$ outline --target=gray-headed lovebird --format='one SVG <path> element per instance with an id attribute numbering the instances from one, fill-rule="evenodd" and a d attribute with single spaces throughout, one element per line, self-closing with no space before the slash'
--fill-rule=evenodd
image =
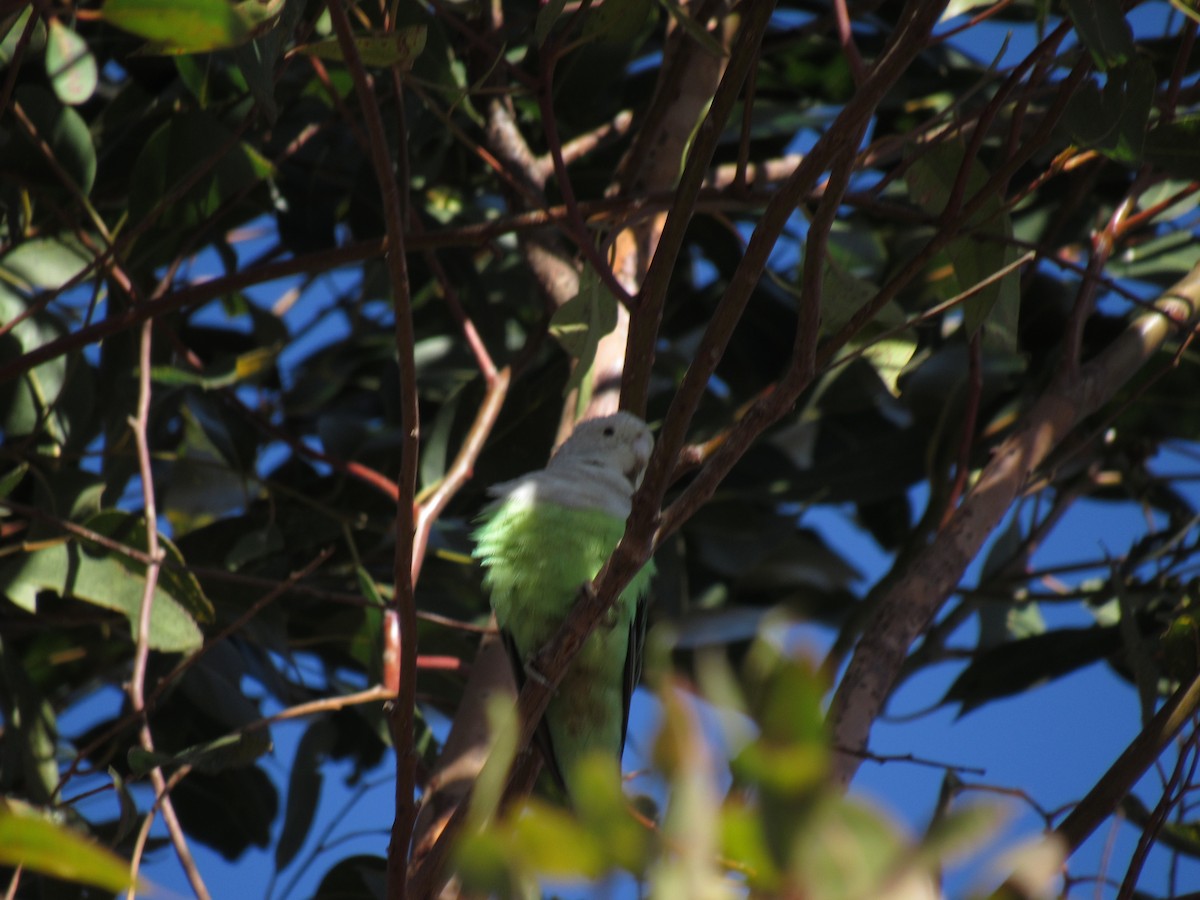
<path id="1" fill-rule="evenodd" d="M 524 683 L 526 662 L 552 638 L 569 613 L 583 585 L 594 578 L 621 539 L 631 507 L 631 497 L 641 481 L 654 443 L 647 425 L 632 413 L 621 413 L 581 422 L 543 469 L 491 487 L 488 493 L 497 499 L 482 512 L 474 553 L 485 568 L 484 581 L 519 684 Z M 640 673 L 644 628 L 644 600 L 654 569 L 651 561 L 637 574 L 573 660 L 549 704 L 536 738 L 548 769 L 569 797 L 575 768 L 583 756 L 598 750 L 612 757 L 618 770 L 626 733 L 630 699 Z"/>

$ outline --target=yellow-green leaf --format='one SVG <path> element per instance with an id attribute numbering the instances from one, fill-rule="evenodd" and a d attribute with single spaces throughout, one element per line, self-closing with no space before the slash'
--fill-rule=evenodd
<path id="1" fill-rule="evenodd" d="M 425 46 L 427 30 L 425 26 L 411 26 L 391 32 L 375 31 L 356 34 L 353 39 L 362 63 L 371 67 L 383 67 L 398 66 L 404 69 L 410 68 Z M 297 48 L 300 52 L 330 61 L 343 61 L 343 55 L 337 39 L 331 38 Z"/>
<path id="2" fill-rule="evenodd" d="M 585 375 L 592 367 L 600 339 L 614 329 L 618 320 L 616 300 L 589 264 L 580 277 L 579 292 L 556 311 L 550 320 L 550 332 L 576 361 L 566 388 L 567 392 L 581 386 Z"/>
<path id="3" fill-rule="evenodd" d="M 11 799 L 0 799 L 0 865 L 18 866 L 57 878 L 98 887 L 111 892 L 123 892 L 133 884 L 128 862 L 67 827 L 56 823 L 35 808 Z"/>
<path id="4" fill-rule="evenodd" d="M 85 41 L 69 28 L 56 19 L 50 19 L 45 58 L 46 72 L 55 93 L 62 102 L 71 105 L 81 104 L 90 99 L 96 89 L 98 78 L 97 64 Z"/>
<path id="5" fill-rule="evenodd" d="M 245 4 L 234 4 L 224 0 L 107 0 L 101 11 L 101 17 L 110 24 L 151 41 L 152 52 L 175 53 L 200 53 L 236 46 L 248 40 L 256 23 Z"/>

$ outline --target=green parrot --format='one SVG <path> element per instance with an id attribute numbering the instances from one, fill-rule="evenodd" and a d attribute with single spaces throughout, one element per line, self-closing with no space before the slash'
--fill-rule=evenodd
<path id="1" fill-rule="evenodd" d="M 519 685 L 524 684 L 526 662 L 550 640 L 567 617 L 583 584 L 593 579 L 622 538 L 634 491 L 641 482 L 654 442 L 646 423 L 631 413 L 621 413 L 580 422 L 543 469 L 491 487 L 488 493 L 497 499 L 481 513 L 474 554 L 485 568 L 484 580 Z M 550 774 L 569 798 L 574 770 L 583 756 L 598 750 L 612 757 L 618 772 L 627 729 L 630 699 L 639 676 L 645 631 L 644 600 L 654 569 L 650 561 L 637 574 L 573 660 L 549 704 L 536 739 Z"/>

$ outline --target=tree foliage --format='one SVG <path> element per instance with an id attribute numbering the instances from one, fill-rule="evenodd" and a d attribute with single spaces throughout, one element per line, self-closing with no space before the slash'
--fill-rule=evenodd
<path id="1" fill-rule="evenodd" d="M 1189 2 L 760 2 L 616 0 L 475 3 L 348 0 L 0 2 L 0 781 L 3 833 L 24 836 L 0 855 L 16 897 L 62 889 L 62 878 L 118 889 L 104 845 L 138 868 L 179 858 L 197 895 L 208 891 L 192 850 L 202 844 L 231 862 L 269 846 L 279 878 L 320 863 L 320 896 L 428 896 L 452 873 L 472 889 L 527 895 L 543 880 L 633 872 L 654 896 L 902 897 L 992 820 L 957 798 L 986 787 L 949 768 L 937 818 L 915 839 L 842 789 L 870 749 L 869 732 L 899 685 L 944 661 L 959 662 L 942 702 L 968 712 L 1103 661 L 1141 701 L 1143 731 L 1070 815 L 1045 814 L 1058 838 L 1024 854 L 1014 868 L 1025 875 L 1075 849 L 1120 806 L 1143 840 L 1124 862 L 1123 897 L 1147 878 L 1151 850 L 1195 859 L 1199 627 L 1195 609 L 1197 370 L 1190 339 L 1200 298 L 1197 15 Z M 487 485 L 538 467 L 576 417 L 616 409 L 618 400 L 658 428 L 658 445 L 622 543 L 511 709 L 514 689 L 496 654 L 468 537 Z M 628 788 L 657 798 L 632 815 L 619 786 L 602 783 L 573 809 L 503 800 L 529 786 L 528 734 L 570 652 L 651 552 L 658 565 L 647 676 L 663 720 L 641 737 L 652 773 Z M 324 765 L 344 762 L 351 786 L 384 767 L 395 783 L 396 824 L 372 854 L 311 853 Z M 1059 571 L 1043 565 L 1038 551 L 1080 510 L 1140 510 L 1146 523 Z M 56 866 L 45 841 L 64 834 L 98 852 L 82 873 Z M 788 637 L 797 622 L 819 623 L 832 637 L 828 658 L 810 661 Z M 1069 860 L 1055 890 L 1092 892 L 1094 872 Z M 267 754 L 292 719 L 296 753 L 283 773 Z M 887 571 L 860 564 L 868 542 Z M 1002 890 L 1037 892 L 1016 875 Z"/>

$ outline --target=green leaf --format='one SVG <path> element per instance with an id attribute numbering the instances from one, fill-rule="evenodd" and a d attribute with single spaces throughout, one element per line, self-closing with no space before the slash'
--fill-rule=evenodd
<path id="1" fill-rule="evenodd" d="M 1073 139 L 1082 146 L 1097 150 L 1116 162 L 1133 165 L 1141 161 L 1146 143 L 1147 132 L 1156 86 L 1156 77 L 1152 64 L 1143 60 L 1135 60 L 1130 64 L 1110 72 L 1102 89 L 1090 83 L 1082 85 L 1071 98 L 1064 115 L 1064 121 Z"/>
<path id="2" fill-rule="evenodd" d="M 1126 64 L 1135 52 L 1132 30 L 1123 16 L 1119 0 L 1064 0 L 1064 4 L 1082 43 L 1086 46 L 1099 70 L 1104 71 Z"/>
<path id="3" fill-rule="evenodd" d="M 203 373 L 172 366 L 154 366 L 151 370 L 151 378 L 158 383 L 173 386 L 192 385 L 211 390 L 235 386 L 239 383 L 271 371 L 281 348 L 277 346 L 256 348 L 243 354 L 219 359 Z"/>
<path id="4" fill-rule="evenodd" d="M 952 861 L 981 846 L 994 837 L 1004 822 L 1003 810 L 998 804 L 972 803 L 938 816 L 922 839 L 920 852 L 927 857 L 930 863 L 942 863 Z"/>
<path id="5" fill-rule="evenodd" d="M 511 871 L 515 861 L 511 857 L 507 843 L 494 829 L 484 830 L 467 830 L 455 844 L 453 850 L 453 867 L 455 875 L 460 879 L 469 896 L 495 896 L 500 897 L 523 896 L 515 892 L 512 887 L 513 878 Z M 354 894 L 329 893 L 324 895 L 334 898 L 360 895 Z"/>
<path id="6" fill-rule="evenodd" d="M 129 198 L 129 215 L 136 221 L 146 217 L 158 206 L 162 198 L 177 190 L 181 183 L 192 182 L 191 187 L 169 205 L 157 221 L 165 227 L 175 226 L 194 227 L 206 221 L 224 204 L 274 174 L 273 166 L 255 149 L 245 142 L 236 141 L 217 117 L 205 111 L 191 110 L 173 115 L 147 140 L 135 164 L 136 175 Z"/>
<path id="7" fill-rule="evenodd" d="M 274 124 L 278 115 L 278 109 L 275 99 L 275 72 L 280 59 L 292 40 L 294 32 L 304 14 L 305 4 L 294 0 L 285 0 L 282 10 L 267 33 L 235 48 L 232 52 L 232 58 L 245 79 L 248 89 L 270 124 Z"/>
<path id="8" fill-rule="evenodd" d="M 1138 245 L 1129 247 L 1111 261 L 1109 268 L 1114 275 L 1124 278 L 1153 278 L 1174 279 L 1189 271 L 1198 259 L 1196 239 L 1190 230 L 1182 229 L 1168 232 Z M 1200 156 L 1194 162 L 1196 170 L 1200 174 Z"/>
<path id="9" fill-rule="evenodd" d="M 135 634 L 145 585 L 145 567 L 123 555 L 83 540 L 65 539 L 29 552 L 13 555 L 0 566 L 0 592 L 29 612 L 37 612 L 37 596 L 43 589 L 122 613 L 128 619 Z M 150 621 L 150 647 L 165 652 L 189 652 L 199 648 L 203 638 L 196 621 L 211 621 L 213 610 L 194 576 L 185 569 L 182 557 L 170 541 L 160 538 L 167 562 L 160 571 Z M 145 547 L 145 524 L 126 513 L 110 510 L 88 519 L 84 526 L 140 549 Z"/>
<path id="10" fill-rule="evenodd" d="M 160 534 L 159 539 L 160 550 L 164 553 L 164 564 L 160 571 L 158 584 L 198 622 L 209 623 L 213 621 L 214 611 L 211 603 L 204 593 L 197 578 L 188 568 L 183 556 L 172 541 Z M 146 533 L 144 519 L 123 511 L 110 509 L 101 512 L 84 521 L 85 526 L 106 536 L 121 540 L 128 545 L 141 548 L 146 546 Z M 141 575 L 145 568 L 139 563 L 121 554 L 116 555 L 131 572 Z"/>
<path id="11" fill-rule="evenodd" d="M 357 626 L 349 642 L 348 653 L 366 669 L 372 679 L 377 680 L 382 677 L 382 642 L 383 611 L 387 605 L 380 593 L 376 584 L 366 569 L 360 565 L 355 567 L 355 571 L 360 591 L 368 602 L 362 613 Z"/>
<path id="12" fill-rule="evenodd" d="M 258 703 L 244 693 L 242 687 L 243 679 L 249 676 L 243 655 L 229 641 L 223 641 L 209 647 L 199 661 L 184 673 L 178 684 L 178 695 L 187 700 L 195 710 L 224 730 L 231 732 L 239 731 L 262 718 Z"/>
<path id="13" fill-rule="evenodd" d="M 74 522 L 82 522 L 100 512 L 105 484 L 103 479 L 94 473 L 78 469 L 65 468 L 53 473 L 52 477 L 39 477 L 34 480 L 34 504 L 51 515 Z M 30 540 L 53 539 L 61 538 L 61 532 L 55 524 L 34 522 Z"/>
<path id="14" fill-rule="evenodd" d="M 0 278 L 27 294 L 40 290 L 55 291 L 65 286 L 89 265 L 92 257 L 69 236 L 36 238 L 19 243 L 0 259 Z"/>
<path id="15" fill-rule="evenodd" d="M 1147 133 L 1144 154 L 1147 161 L 1177 177 L 1192 180 L 1200 178 L 1200 116 L 1190 116 L 1171 122 L 1158 124 Z"/>
<path id="16" fill-rule="evenodd" d="M 5 737 L 0 743 L 0 762 L 6 773 L 7 784 L 22 784 L 26 797 L 38 803 L 51 803 L 60 780 L 57 762 L 58 724 L 54 706 L 39 686 L 33 671 L 39 664 L 35 654 L 17 649 L 12 642 L 0 639 L 0 690 L 5 706 Z"/>
<path id="17" fill-rule="evenodd" d="M 534 30 L 534 41 L 537 47 L 541 47 L 561 15 L 567 0 L 550 0 L 540 6 L 536 20 Z"/>
<path id="18" fill-rule="evenodd" d="M 602 749 L 589 753 L 577 762 L 572 779 L 572 806 L 582 826 L 598 842 L 606 867 L 617 866 L 631 872 L 642 872 L 649 860 L 653 846 L 649 833 L 628 811 L 628 799 L 623 792 L 620 774 L 613 766 L 611 755 Z"/>
<path id="19" fill-rule="evenodd" d="M 409 70 L 424 48 L 427 36 L 427 27 L 422 25 L 398 29 L 393 32 L 376 31 L 355 33 L 353 40 L 362 63 L 369 67 L 386 67 L 397 66 L 404 70 Z M 299 52 L 326 60 L 342 62 L 343 56 L 340 45 L 336 37 L 299 47 Z"/>
<path id="20" fill-rule="evenodd" d="M 862 898 L 887 896 L 885 887 L 903 865 L 911 860 L 911 850 L 899 829 L 881 814 L 856 797 L 835 802 L 827 801 L 818 804 L 811 815 L 803 817 L 803 831 L 788 845 L 786 862 L 792 877 L 798 880 L 798 895 L 836 898 Z M 797 816 L 792 810 L 786 810 L 778 815 L 768 815 L 765 822 L 768 835 L 777 824 L 796 824 Z M 897 891 L 896 896 L 908 896 Z"/>
<path id="21" fill-rule="evenodd" d="M 57 414 L 56 405 L 67 386 L 68 358 L 58 356 L 24 372 L 19 378 L 0 384 L 0 430 L 11 437 L 24 437 L 43 431 L 51 442 L 62 445 L 69 436 L 70 422 Z M 0 350 L 6 358 L 13 358 L 58 339 L 67 331 L 57 318 L 47 313 L 39 313 L 23 319 L 12 327 L 8 334 L 0 336 Z M 0 283 L 0 321 L 12 322 L 26 312 L 27 304 L 12 294 Z"/>
<path id="22" fill-rule="evenodd" d="M 518 856 L 523 864 L 536 873 L 549 877 L 596 877 L 605 869 L 603 852 L 595 836 L 565 810 L 531 799 L 520 814 L 507 821 L 504 831 L 510 847 L 510 853 Z"/>
<path id="23" fill-rule="evenodd" d="M 992 193 L 966 223 L 969 232 L 949 244 L 945 250 L 955 272 L 955 294 L 980 286 L 964 303 L 964 327 L 970 336 L 986 325 L 985 340 L 988 345 L 1004 353 L 1016 353 L 1016 325 L 1019 312 L 1019 272 L 1013 269 L 998 279 L 993 277 L 1016 259 L 1016 250 L 1011 246 L 1012 224 L 1000 194 Z M 931 216 L 939 216 L 945 211 L 962 166 L 969 166 L 961 202 L 967 203 L 988 185 L 989 173 L 977 159 L 965 160 L 965 148 L 961 143 L 948 142 L 924 150 L 905 173 L 910 199 Z"/>
<path id="24" fill-rule="evenodd" d="M 1159 655 L 1163 671 L 1168 677 L 1181 683 L 1185 683 L 1200 673 L 1200 620 L 1188 613 L 1181 613 L 1172 620 L 1160 638 Z"/>
<path id="25" fill-rule="evenodd" d="M 767 837 L 764 832 L 764 818 L 757 809 L 746 805 L 744 801 L 734 799 L 722 808 L 720 819 L 722 856 L 738 863 L 740 868 L 746 871 L 750 886 L 757 890 L 766 891 L 768 896 L 773 895 L 773 889 L 777 886 L 780 874 L 768 849 Z"/>
<path id="26" fill-rule="evenodd" d="M 233 47 L 248 40 L 256 21 L 249 3 L 232 3 L 227 0 L 107 0 L 101 11 L 101 17 L 110 24 L 150 41 L 151 45 L 147 52 L 178 53 L 198 53 Z"/>
<path id="27" fill-rule="evenodd" d="M 821 294 L 821 329 L 824 334 L 831 334 L 838 331 L 850 321 L 856 312 L 872 300 L 878 293 L 877 286 L 848 272 L 834 259 L 830 258 L 826 263 Z M 799 292 L 789 288 L 789 294 Z"/>
<path id="28" fill-rule="evenodd" d="M 4 498 L 10 496 L 12 492 L 23 479 L 29 468 L 28 463 L 23 462 L 1 475 L 0 476 L 0 498 Z"/>
<path id="29" fill-rule="evenodd" d="M 583 36 L 605 43 L 620 44 L 627 44 L 633 41 L 644 27 L 654 6 L 653 0 L 606 0 L 601 4 L 593 5 L 589 10 L 582 29 Z M 705 33 L 704 37 L 713 43 L 712 38 Z"/>
<path id="30" fill-rule="evenodd" d="M 40 140 L 49 146 L 57 167 L 51 167 L 44 157 L 42 148 L 33 144 L 29 138 L 11 126 L 0 133 L 0 154 L 4 159 L 6 168 L 28 179 L 61 190 L 63 173 L 84 195 L 89 195 L 95 181 L 97 166 L 96 152 L 87 123 L 73 108 L 64 105 L 54 94 L 39 85 L 23 84 L 14 91 L 14 98 L 32 124 Z"/>
<path id="31" fill-rule="evenodd" d="M 568 393 L 582 385 L 585 377 L 592 367 L 600 339 L 615 328 L 617 323 L 617 301 L 610 291 L 602 284 L 592 268 L 588 265 L 580 278 L 578 293 L 556 310 L 550 321 L 549 330 L 575 361 L 565 392 Z"/>
<path id="32" fill-rule="evenodd" d="M 144 776 L 155 768 L 169 768 L 187 765 L 200 772 L 215 773 L 229 769 L 247 766 L 271 749 L 272 744 L 269 732 L 265 729 L 257 729 L 244 733 L 225 735 L 219 738 L 189 747 L 175 754 L 168 754 L 146 751 L 138 747 L 129 748 L 127 758 L 131 773 L 136 776 Z"/>
<path id="33" fill-rule="evenodd" d="M 56 18 L 50 20 L 45 57 L 46 72 L 55 93 L 62 102 L 71 105 L 79 105 L 91 98 L 95 91 L 98 81 L 98 71 L 97 64 L 85 41 Z"/>
<path id="34" fill-rule="evenodd" d="M 27 804 L 10 798 L 0 798 L 0 864 L 13 867 L 18 866 L 63 880 L 95 886 L 111 892 L 123 892 L 135 884 L 128 862 Z M 138 884 L 139 891 L 147 890 L 148 885 Z"/>
<path id="35" fill-rule="evenodd" d="M 298 743 L 289 778 L 283 828 L 275 848 L 275 866 L 278 871 L 286 868 L 301 849 L 311 827 L 323 786 L 322 768 L 333 747 L 336 736 L 331 719 L 321 718 L 311 724 Z"/>
<path id="36" fill-rule="evenodd" d="M 992 700 L 1020 693 L 1034 686 L 1066 675 L 1088 665 L 1109 657 L 1121 648 L 1121 638 L 1117 626 L 1074 629 L 1062 629 L 999 645 L 976 654 L 972 662 L 959 674 L 942 699 L 942 704 L 961 702 L 960 716 Z"/>
<path id="37" fill-rule="evenodd" d="M 33 12 L 33 5 L 29 4 L 11 20 L 5 19 L 0 19 L 0 28 L 7 26 L 7 30 L 0 42 L 0 68 L 7 67 L 12 60 L 18 43 L 27 27 L 28 21 Z M 33 33 L 26 49 L 26 53 L 43 51 L 45 45 L 47 32 L 45 22 L 40 17 L 34 26 Z"/>

